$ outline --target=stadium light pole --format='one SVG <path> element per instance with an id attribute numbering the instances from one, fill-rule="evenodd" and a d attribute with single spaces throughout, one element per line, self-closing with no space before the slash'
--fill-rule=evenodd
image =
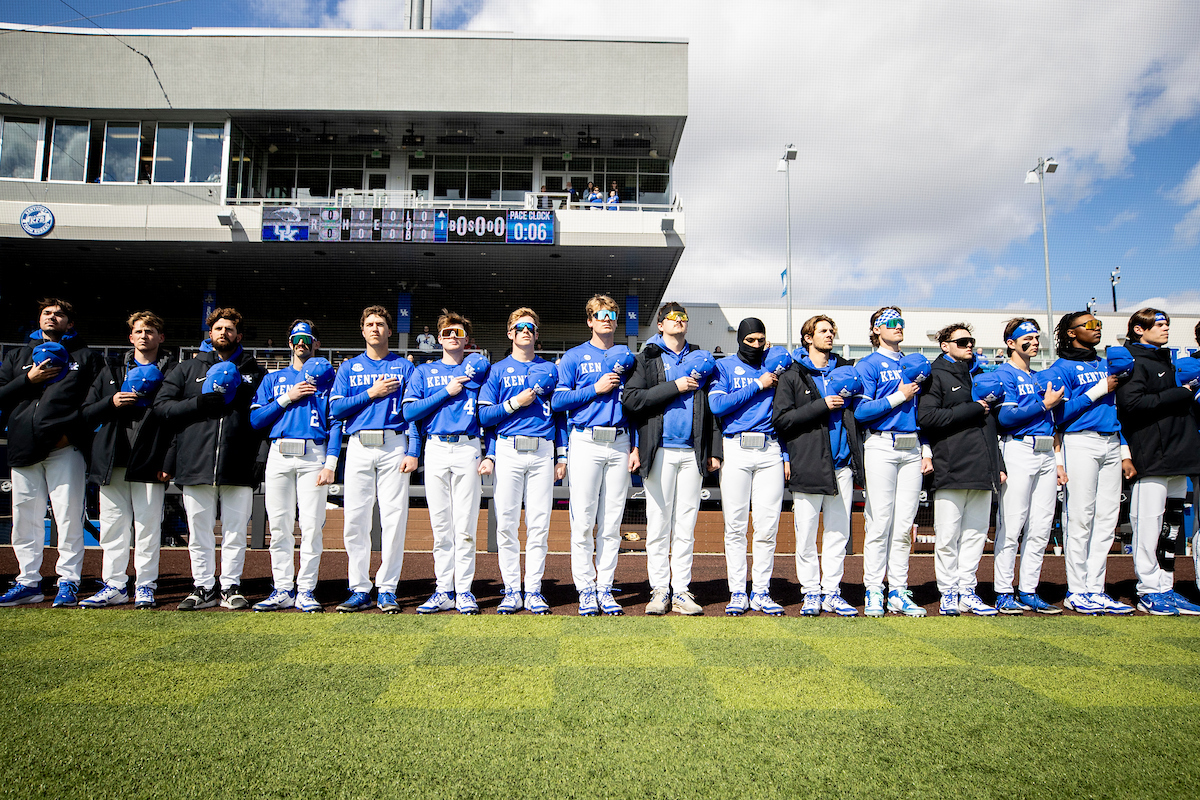
<path id="1" fill-rule="evenodd" d="M 777 165 L 777 172 L 785 172 L 786 224 L 787 245 L 786 252 L 785 284 L 786 312 L 787 316 L 786 327 L 787 348 L 790 353 L 793 348 L 792 321 L 792 299 L 791 244 L 792 238 L 790 205 L 790 163 L 797 159 L 798 152 L 794 144 L 789 144 Z"/>
<path id="2" fill-rule="evenodd" d="M 1116 266 L 1110 274 L 1110 279 L 1112 290 L 1113 313 L 1118 313 L 1117 303 L 1116 287 L 1120 280 L 1120 266 Z"/>
<path id="3" fill-rule="evenodd" d="M 1025 183 L 1038 183 L 1040 188 L 1043 229 L 1043 235 L 1047 305 L 1047 317 L 1048 323 L 1047 332 L 1048 348 L 1050 360 L 1054 361 L 1055 353 L 1054 327 L 1052 307 L 1051 280 L 1048 249 L 1048 238 L 1044 183 L 1045 174 L 1055 172 L 1058 165 L 1053 157 L 1045 158 L 1039 157 L 1037 166 L 1026 174 Z"/>

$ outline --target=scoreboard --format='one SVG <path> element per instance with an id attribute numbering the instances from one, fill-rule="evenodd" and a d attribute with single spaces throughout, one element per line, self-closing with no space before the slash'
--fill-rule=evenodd
<path id="1" fill-rule="evenodd" d="M 313 241 L 436 243 L 553 244 L 555 237 L 555 216 L 553 210 L 501 209 L 473 209 L 334 207 L 265 206 L 263 210 L 262 240 L 284 242 Z"/>

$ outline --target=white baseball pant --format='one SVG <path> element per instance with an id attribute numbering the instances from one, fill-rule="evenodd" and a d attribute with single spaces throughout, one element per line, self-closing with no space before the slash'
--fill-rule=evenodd
<path id="1" fill-rule="evenodd" d="M 1020 572 L 1016 587 L 1021 593 L 1036 593 L 1044 558 L 1052 527 L 1057 495 L 1057 472 L 1053 452 L 1034 453 L 1032 436 L 1023 440 L 1009 439 L 1002 441 L 1001 446 L 1007 470 L 1007 480 L 1000 486 L 999 511 L 994 548 L 994 589 L 997 594 L 1013 593 L 1019 540 Z"/>
<path id="2" fill-rule="evenodd" d="M 692 574 L 694 543 L 694 530 L 698 513 L 703 479 L 694 450 L 659 447 L 649 474 L 643 482 L 645 490 L 647 522 L 646 551 L 649 580 L 652 589 L 670 589 L 675 593 L 688 591 Z"/>
<path id="3" fill-rule="evenodd" d="M 864 589 L 883 591 L 885 572 L 889 588 L 895 590 L 907 589 L 912 529 L 918 506 L 922 483 L 921 466 L 921 451 L 919 445 L 907 450 L 895 450 L 891 435 L 870 433 L 864 443 L 864 469 L 866 478 L 864 560 Z"/>
<path id="4" fill-rule="evenodd" d="M 536 451 L 517 452 L 514 437 L 498 437 L 496 443 L 494 490 L 499 568 L 506 589 L 521 590 L 520 545 L 519 529 L 522 501 L 525 505 L 526 533 L 526 566 L 524 587 L 526 592 L 540 592 L 548 547 L 548 535 L 553 498 L 555 459 L 554 442 L 539 438 Z"/>
<path id="5" fill-rule="evenodd" d="M 850 536 L 851 507 L 853 500 L 853 469 L 848 466 L 835 471 L 838 495 L 829 495 L 792 492 L 796 547 L 796 570 L 803 594 L 820 593 L 828 594 L 838 592 L 843 575 L 847 543 Z M 822 549 L 819 562 L 816 543 L 819 517 L 824 512 Z"/>
<path id="6" fill-rule="evenodd" d="M 325 463 L 325 445 L 307 441 L 305 455 L 282 455 L 276 442 L 272 442 L 265 473 L 265 504 L 271 538 L 269 547 L 274 588 L 283 592 L 297 588 L 301 591 L 313 591 L 316 587 L 323 544 L 323 526 L 325 522 L 328 486 L 317 486 L 317 478 Z M 295 530 L 298 508 L 301 533 L 299 574 L 295 571 Z"/>
<path id="7" fill-rule="evenodd" d="M 371 532 L 375 502 L 379 503 L 381 531 L 381 563 L 376 573 L 375 584 L 379 591 L 396 592 L 402 568 L 409 504 L 410 474 L 401 472 L 401 466 L 408 446 L 407 435 L 388 430 L 384 434 L 384 444 L 378 447 L 364 447 L 356 433 L 349 438 L 344 472 L 344 546 L 347 552 L 349 589 L 353 592 L 370 592 Z"/>
<path id="8" fill-rule="evenodd" d="M 108 586 L 124 590 L 129 582 L 126 573 L 130 556 L 131 543 L 134 551 L 135 586 L 155 589 L 157 585 L 166 484 L 159 482 L 130 482 L 125 479 L 126 468 L 114 468 L 108 485 L 99 486 L 99 501 L 100 545 L 103 551 L 102 578 Z"/>
<path id="9" fill-rule="evenodd" d="M 43 461 L 28 466 L 11 468 L 13 489 L 12 494 L 13 522 L 11 541 L 18 564 L 17 582 L 27 586 L 39 586 L 41 579 L 41 569 L 46 535 L 45 522 L 48 501 L 58 528 L 58 552 L 57 571 L 60 582 L 80 583 L 84 551 L 84 530 L 83 526 L 86 480 L 86 463 L 80 451 L 72 445 L 52 451 Z"/>
<path id="10" fill-rule="evenodd" d="M 1122 482 L 1120 437 L 1116 434 L 1105 436 L 1088 431 L 1067 433 L 1062 436 L 1062 449 L 1068 481 L 1066 488 L 1065 528 L 1066 532 L 1064 548 L 1069 593 L 1101 593 L 1105 591 L 1107 559 L 1114 539 L 1119 514 Z"/>
<path id="11" fill-rule="evenodd" d="M 742 448 L 739 435 L 724 438 L 724 459 L 720 473 L 721 496 L 725 526 L 724 537 L 728 585 L 731 593 L 745 593 L 747 574 L 747 528 L 752 513 L 754 530 L 752 548 L 752 592 L 757 593 L 768 592 L 773 569 L 778 527 L 784 490 L 783 463 L 778 440 L 768 439 L 764 448 Z"/>
<path id="12" fill-rule="evenodd" d="M 425 439 L 425 477 L 426 497 L 433 536 L 433 553 L 437 592 L 470 592 L 475 572 L 477 528 L 482 487 L 478 469 L 480 457 L 480 440 L 463 437 L 457 442 L 443 442 L 434 435 Z"/>
<path id="13" fill-rule="evenodd" d="M 1139 595 L 1172 591 L 1174 586 L 1174 573 L 1163 569 L 1158 562 L 1156 551 L 1168 498 L 1183 499 L 1187 492 L 1187 478 L 1183 476 L 1156 476 L 1137 479 L 1132 486 L 1130 519 L 1133 532 L 1133 551 L 1135 571 L 1137 578 L 1137 591 Z M 1181 529 L 1179 535 L 1184 537 L 1187 532 Z"/>
<path id="14" fill-rule="evenodd" d="M 973 592 L 977 584 L 977 571 L 988 533 L 992 491 L 986 490 L 937 489 L 934 496 L 935 560 L 935 572 L 938 589 L 943 594 L 950 592 Z"/>
<path id="15" fill-rule="evenodd" d="M 215 588 L 216 583 L 214 551 L 216 547 L 214 527 L 219 503 L 222 526 L 221 567 L 220 583 L 223 591 L 240 583 L 244 562 L 249 525 L 253 507 L 253 488 L 246 486 L 220 485 L 182 486 L 184 507 L 189 527 L 189 554 L 194 585 L 209 589 Z"/>
<path id="16" fill-rule="evenodd" d="M 570 503 L 572 573 L 577 590 L 601 588 L 610 589 L 613 583 L 620 543 L 620 529 L 631 479 L 628 468 L 630 447 L 629 433 L 619 433 L 612 443 L 594 442 L 589 430 L 572 430 L 569 437 L 568 468 Z"/>

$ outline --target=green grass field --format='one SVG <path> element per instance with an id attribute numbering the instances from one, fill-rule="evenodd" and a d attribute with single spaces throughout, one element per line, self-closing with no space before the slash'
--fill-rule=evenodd
<path id="1" fill-rule="evenodd" d="M 1200 777 L 1200 625 L 1185 618 L 854 619 L 477 617 L 57 611 L 16 609 L 0 613 L 0 689 L 8 732 L 0 763 L 0 794 L 13 797 L 167 797 L 248 800 L 260 797 L 594 797 L 618 798 L 897 797 L 1194 797 Z"/>

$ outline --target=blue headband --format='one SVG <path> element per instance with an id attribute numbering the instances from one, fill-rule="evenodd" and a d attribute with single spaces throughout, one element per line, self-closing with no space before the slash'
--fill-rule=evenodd
<path id="1" fill-rule="evenodd" d="M 1158 312 L 1155 316 L 1155 322 L 1156 324 L 1160 322 L 1165 322 L 1169 323 L 1169 321 L 1166 316 L 1167 315 Z"/>
<path id="2" fill-rule="evenodd" d="M 1014 340 L 1018 339 L 1025 335 L 1034 334 L 1041 334 L 1036 325 L 1029 321 L 1025 321 L 1018 325 L 1014 330 L 1010 338 Z"/>
<path id="3" fill-rule="evenodd" d="M 890 308 L 883 311 L 875 321 L 874 326 L 880 326 L 884 325 L 889 321 L 895 319 L 899 319 L 903 316 L 899 312 L 894 309 Z"/>

